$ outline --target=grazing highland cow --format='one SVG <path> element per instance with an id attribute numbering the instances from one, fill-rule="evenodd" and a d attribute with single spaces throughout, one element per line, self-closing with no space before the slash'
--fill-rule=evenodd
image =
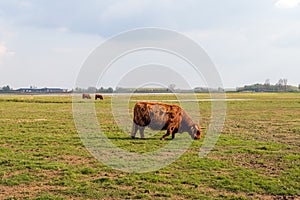
<path id="1" fill-rule="evenodd" d="M 135 104 L 134 111 L 133 124 L 131 136 L 134 139 L 138 129 L 140 132 L 141 138 L 144 138 L 144 130 L 147 125 L 154 130 L 167 130 L 167 133 L 161 137 L 161 141 L 163 139 L 171 134 L 173 140 L 177 132 L 181 133 L 188 132 L 193 139 L 200 139 L 202 134 L 200 126 L 194 123 L 192 119 L 188 115 L 180 106 L 176 105 L 172 105 L 160 103 L 143 102 L 139 102 Z"/>
<path id="2" fill-rule="evenodd" d="M 96 94 L 95 96 L 95 100 L 97 100 L 99 98 L 101 100 L 103 100 L 103 96 L 100 94 Z"/>
<path id="3" fill-rule="evenodd" d="M 84 93 L 82 95 L 82 99 L 91 99 L 91 98 L 90 94 Z"/>

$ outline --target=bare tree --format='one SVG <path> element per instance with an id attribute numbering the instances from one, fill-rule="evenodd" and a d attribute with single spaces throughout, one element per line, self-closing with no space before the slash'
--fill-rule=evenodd
<path id="1" fill-rule="evenodd" d="M 283 79 L 279 79 L 279 80 L 277 84 L 278 86 L 282 86 L 283 84 Z"/>
<path id="2" fill-rule="evenodd" d="M 174 84 L 170 84 L 168 87 L 169 90 L 173 92 L 175 91 L 175 89 L 176 85 Z"/>
<path id="3" fill-rule="evenodd" d="M 264 85 L 264 90 L 265 90 L 269 91 L 270 89 L 270 79 L 266 79 Z"/>
<path id="4" fill-rule="evenodd" d="M 288 79 L 284 78 L 286 79 L 283 79 L 283 83 L 284 91 L 286 92 L 287 91 L 287 87 Z"/>
<path id="5" fill-rule="evenodd" d="M 281 79 L 280 78 L 276 84 L 276 90 L 279 91 L 281 90 L 283 84 L 283 80 Z"/>
<path id="6" fill-rule="evenodd" d="M 266 79 L 264 85 L 266 86 L 270 86 L 270 79 Z"/>

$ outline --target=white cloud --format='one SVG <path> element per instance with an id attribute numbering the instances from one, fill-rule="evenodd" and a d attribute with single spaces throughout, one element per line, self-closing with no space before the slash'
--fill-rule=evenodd
<path id="1" fill-rule="evenodd" d="M 59 27 L 56 29 L 58 32 L 65 33 L 69 31 L 69 28 L 64 26 L 60 27 Z"/>
<path id="2" fill-rule="evenodd" d="M 121 1 L 111 5 L 103 12 L 101 17 L 106 20 L 109 19 L 117 19 L 128 18 L 134 16 L 138 13 L 143 12 L 143 11 L 146 7 L 145 2 L 137 0 L 133 0 L 135 1 Z"/>
<path id="3" fill-rule="evenodd" d="M 0 65 L 4 64 L 3 63 L 3 59 L 5 59 L 7 57 L 13 56 L 15 53 L 11 51 L 9 51 L 4 42 L 0 42 Z"/>
<path id="4" fill-rule="evenodd" d="M 245 1 L 229 0 L 225 1 L 211 0 L 196 1 L 198 0 L 179 1 L 165 0 L 161 1 L 139 0 L 91 0 L 84 3 L 79 0 L 70 0 L 34 1 L 30 0 L 14 1 L 0 1 L 0 59 L 2 70 L 0 74 L 0 81 L 6 80 L 3 84 L 10 83 L 13 87 L 24 86 L 31 84 L 45 86 L 54 84 L 63 87 L 72 87 L 71 83 L 76 70 L 79 70 L 80 65 L 93 49 L 106 38 L 126 30 L 141 27 L 161 27 L 175 30 L 188 35 L 199 43 L 204 48 L 220 70 L 225 86 L 235 86 L 247 83 L 263 81 L 267 78 L 274 80 L 284 76 L 292 83 L 298 85 L 300 40 L 300 0 L 257 0 Z M 71 14 L 65 10 L 72 10 Z"/>
<path id="5" fill-rule="evenodd" d="M 295 74 L 299 71 L 299 67 L 300 59 L 298 55 L 300 48 L 300 39 L 299 35 L 300 31 L 300 22 L 274 19 L 265 19 L 258 22 L 235 28 L 221 28 L 201 31 L 186 32 L 188 36 L 196 40 L 206 51 L 219 71 L 224 81 L 224 85 L 228 87 L 233 87 L 246 84 L 250 84 L 263 81 L 268 78 L 276 82 L 279 78 L 284 77 L 288 78 L 291 85 L 298 85 L 298 79 Z"/>
<path id="6" fill-rule="evenodd" d="M 275 5 L 279 8 L 294 8 L 298 6 L 300 2 L 300 0 L 281 0 L 277 1 Z"/>
<path id="7" fill-rule="evenodd" d="M 1 44 L 0 42 L 0 56 L 2 56 L 6 54 L 7 50 L 7 49 L 4 44 Z"/>

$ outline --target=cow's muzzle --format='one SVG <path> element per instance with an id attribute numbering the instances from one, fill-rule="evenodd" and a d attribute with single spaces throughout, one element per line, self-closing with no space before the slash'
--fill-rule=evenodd
<path id="1" fill-rule="evenodd" d="M 196 136 L 195 134 L 193 139 L 195 140 L 199 140 L 201 138 L 197 135 Z"/>

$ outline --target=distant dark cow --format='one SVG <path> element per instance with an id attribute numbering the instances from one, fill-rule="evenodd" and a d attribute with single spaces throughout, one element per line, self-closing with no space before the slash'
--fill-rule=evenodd
<path id="1" fill-rule="evenodd" d="M 83 95 L 82 93 L 82 98 L 85 99 L 91 99 L 91 98 L 90 94 L 84 93 Z"/>
<path id="2" fill-rule="evenodd" d="M 179 133 L 188 132 L 193 139 L 200 139 L 202 134 L 200 126 L 194 123 L 192 119 L 188 115 L 180 106 L 176 105 L 172 105 L 160 103 L 143 102 L 139 102 L 135 104 L 134 110 L 133 125 L 131 135 L 134 139 L 138 129 L 142 138 L 144 138 L 144 130 L 147 125 L 154 130 L 167 130 L 167 133 L 161 137 L 161 141 L 163 139 L 171 134 L 173 139 L 175 138 L 175 134 L 179 132 Z"/>
<path id="3" fill-rule="evenodd" d="M 103 96 L 99 94 L 96 94 L 95 96 L 95 100 L 99 99 L 102 100 L 103 100 Z"/>

